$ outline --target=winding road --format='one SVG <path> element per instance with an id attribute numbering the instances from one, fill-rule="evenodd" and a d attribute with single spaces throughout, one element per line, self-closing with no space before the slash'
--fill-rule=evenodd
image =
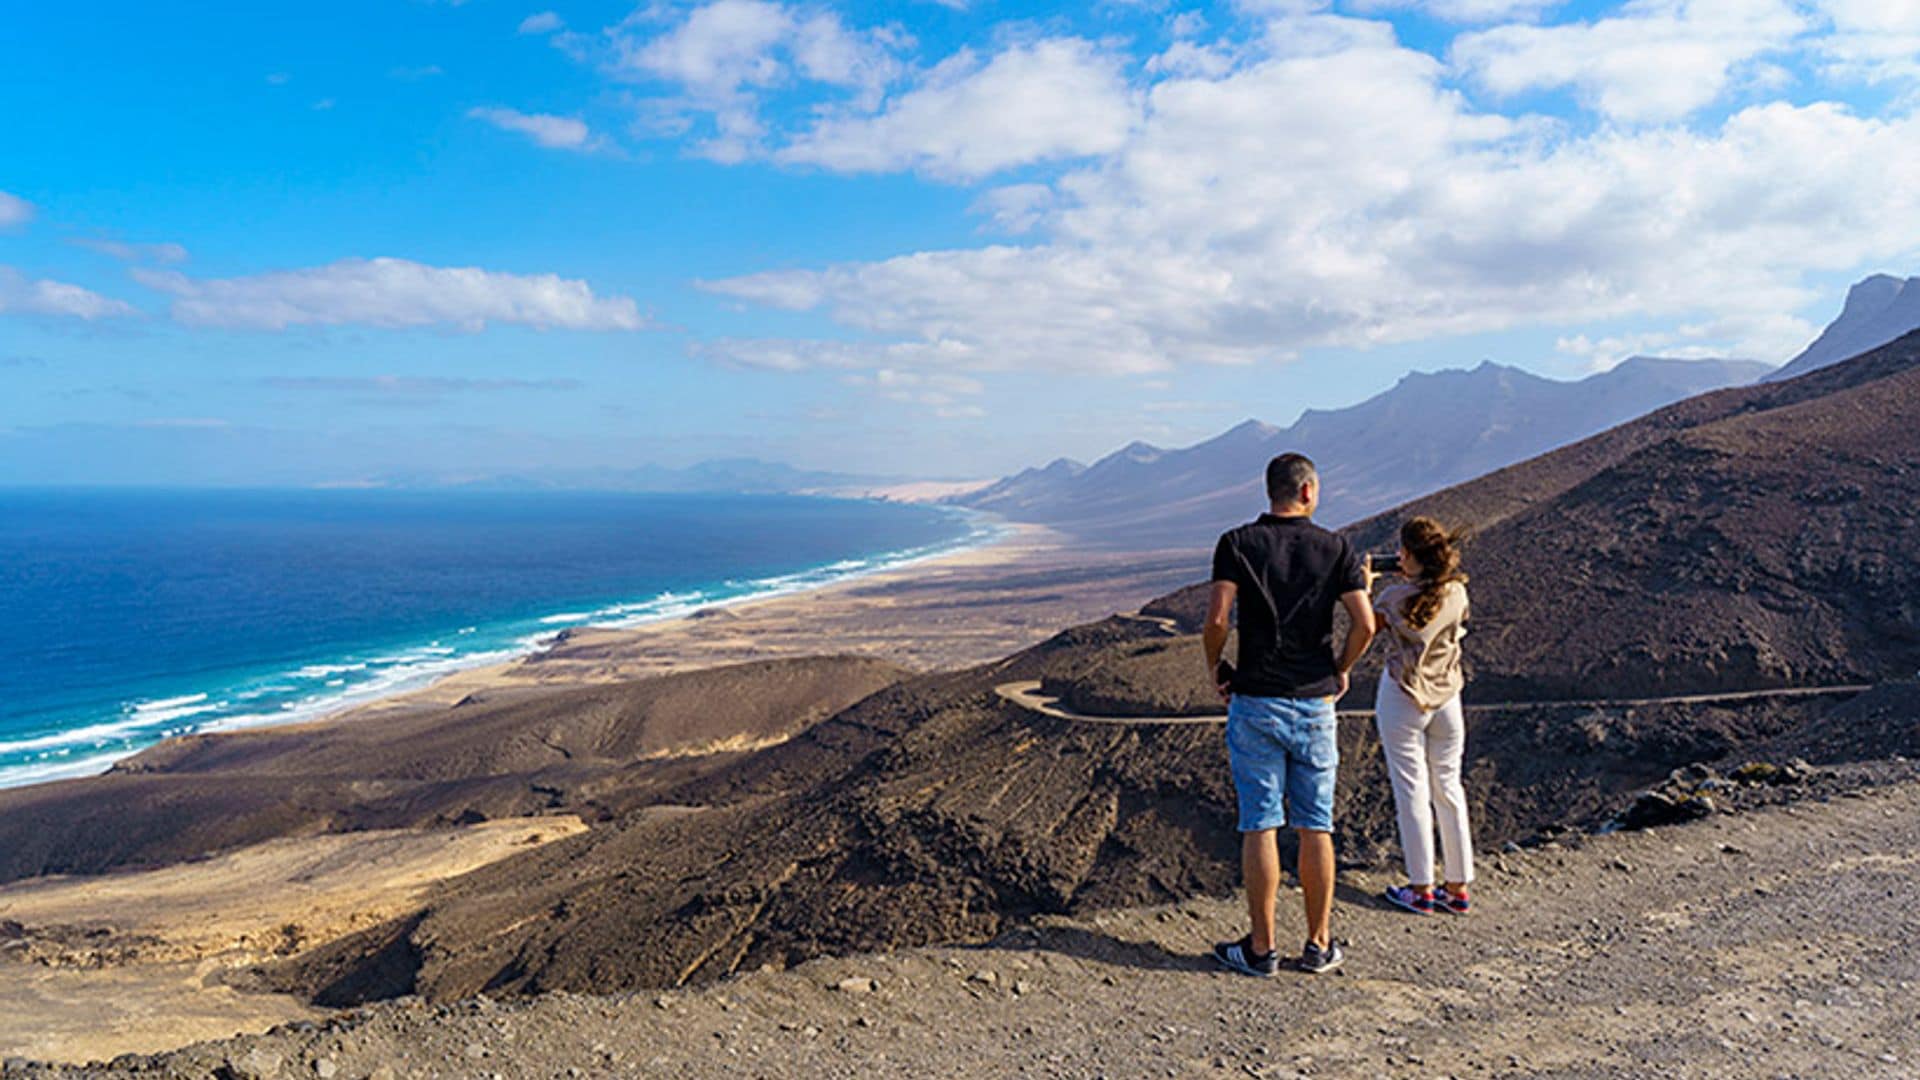
<path id="1" fill-rule="evenodd" d="M 1589 699 L 1476 703 L 1464 705 L 1465 712 L 1489 712 L 1526 708 L 1615 708 L 1678 704 L 1709 704 L 1779 698 L 1797 698 L 1859 694 L 1872 687 L 1865 685 L 1790 688 L 1624 699 Z M 994 688 L 1000 697 L 1027 710 L 1054 718 L 1082 723 L 1131 726 L 1216 724 L 1225 723 L 1225 713 L 1184 716 L 1112 716 L 1081 713 L 1058 705 L 1059 697 L 1042 693 L 1040 680 L 1002 682 Z M 1373 717 L 1373 709 L 1338 709 L 1341 717 Z"/>

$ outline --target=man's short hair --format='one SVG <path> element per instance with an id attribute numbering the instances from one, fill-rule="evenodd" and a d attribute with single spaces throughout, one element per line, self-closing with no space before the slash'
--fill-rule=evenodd
<path id="1" fill-rule="evenodd" d="M 1302 488 L 1307 484 L 1317 479 L 1317 470 L 1313 462 L 1301 453 L 1286 453 L 1273 458 L 1268 464 L 1266 470 L 1266 489 L 1270 502 L 1289 503 L 1296 501 Z"/>

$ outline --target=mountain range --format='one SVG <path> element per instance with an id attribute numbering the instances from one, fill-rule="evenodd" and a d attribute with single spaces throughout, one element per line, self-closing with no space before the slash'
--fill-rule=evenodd
<path id="1" fill-rule="evenodd" d="M 1272 455 L 1293 449 L 1316 459 L 1324 478 L 1321 520 L 1338 525 L 1590 435 L 1658 407 L 1708 390 L 1754 380 L 1768 369 L 1762 364 L 1733 360 L 1686 360 L 1634 357 L 1605 372 L 1567 383 L 1490 362 L 1473 369 L 1408 374 L 1389 390 L 1349 409 L 1308 411 L 1286 429 L 1249 420 L 1206 442 L 1180 449 L 1164 449 L 1137 441 L 1087 466 L 1065 459 L 1009 477 L 954 502 L 1019 520 L 1043 523 L 1117 546 L 1203 544 L 1229 524 L 1255 516 L 1266 504 L 1259 470 Z"/>
<path id="2" fill-rule="evenodd" d="M 1691 398 L 1577 443 L 1349 525 L 1347 534 L 1368 551 L 1392 551 L 1401 520 L 1422 513 L 1470 531 L 1466 560 L 1474 598 L 1473 639 L 1468 651 L 1477 696 L 1497 700 L 1697 694 L 1772 687 L 1859 684 L 1912 675 L 1920 665 L 1920 566 L 1910 553 L 1920 522 L 1920 331 L 1866 354 L 1792 380 L 1729 388 Z M 1194 586 L 1162 606 L 1196 628 L 1205 602 L 1204 587 Z"/>
<path id="3" fill-rule="evenodd" d="M 1789 379 L 1876 348 L 1920 327 L 1920 277 L 1901 279 L 1885 274 L 1875 274 L 1850 287 L 1841 313 L 1805 350 L 1767 377 L 1771 380 Z"/>
<path id="4" fill-rule="evenodd" d="M 1336 526 L 1585 438 L 1663 406 L 1710 390 L 1753 382 L 1787 380 L 1875 349 L 1920 328 L 1920 279 L 1875 274 L 1851 286 L 1841 313 L 1806 349 L 1777 371 L 1752 361 L 1632 358 L 1608 371 L 1575 381 L 1552 380 L 1490 362 L 1473 369 L 1410 374 L 1389 390 L 1348 409 L 1307 411 L 1290 427 L 1277 428 L 1251 420 L 1198 445 L 1170 450 L 1137 441 L 1087 466 L 1066 458 L 1012 475 L 951 502 L 1061 529 L 1098 544 L 1183 546 L 1202 545 L 1229 524 L 1254 516 L 1266 503 L 1257 469 L 1274 454 L 1294 449 L 1315 459 L 1324 477 L 1320 519 Z"/>

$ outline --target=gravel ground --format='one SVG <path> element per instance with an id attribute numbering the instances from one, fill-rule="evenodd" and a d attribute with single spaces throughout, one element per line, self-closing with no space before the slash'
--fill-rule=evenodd
<path id="1" fill-rule="evenodd" d="M 1211 900 L 1041 922 L 982 947 L 914 950 L 816 961 L 788 971 L 760 971 L 697 990 L 604 997 L 570 995 L 432 1006 L 404 1000 L 165 1055 L 70 1072 L 7 1062 L 6 1076 L 369 1077 L 1235 1076 L 1910 1077 L 1920 1073 L 1920 908 L 1910 902 L 1920 870 L 1920 781 L 1908 767 L 1905 780 L 1662 828 L 1585 837 L 1486 854 L 1472 917 L 1411 917 L 1370 900 L 1387 876 L 1343 877 L 1336 930 L 1349 943 L 1350 961 L 1339 974 L 1256 980 L 1214 971 L 1203 956 L 1210 941 L 1239 934 L 1238 904 Z M 1284 895 L 1283 929 L 1299 934 L 1297 897 Z"/>

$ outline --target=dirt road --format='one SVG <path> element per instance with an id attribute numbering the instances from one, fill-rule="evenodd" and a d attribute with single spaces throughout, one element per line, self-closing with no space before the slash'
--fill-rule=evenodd
<path id="1" fill-rule="evenodd" d="M 1784 688 L 1629 699 L 1591 699 L 1544 701 L 1470 703 L 1463 706 L 1465 712 L 1476 713 L 1549 708 L 1579 709 L 1648 707 L 1662 705 L 1698 705 L 1815 697 L 1856 696 L 1872 688 L 1868 684 L 1818 687 Z M 994 688 L 998 696 L 1030 710 L 1050 717 L 1084 723 L 1127 725 L 1216 724 L 1225 722 L 1226 713 L 1182 716 L 1111 716 L 1082 713 L 1061 706 L 1057 697 L 1043 694 L 1041 681 L 1027 680 L 1003 683 Z M 1338 716 L 1373 717 L 1372 709 L 1338 709 Z"/>

